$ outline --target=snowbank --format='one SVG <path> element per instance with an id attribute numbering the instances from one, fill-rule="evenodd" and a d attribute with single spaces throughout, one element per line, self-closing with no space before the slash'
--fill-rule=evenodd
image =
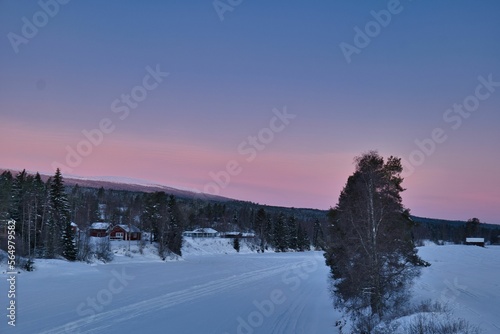
<path id="1" fill-rule="evenodd" d="M 183 256 L 213 255 L 218 254 L 235 254 L 239 253 L 233 247 L 233 239 L 229 238 L 198 238 L 184 237 L 182 250 Z M 239 252 L 241 254 L 256 253 L 257 247 L 252 242 L 246 239 L 239 239 L 240 243 L 240 248 Z"/>

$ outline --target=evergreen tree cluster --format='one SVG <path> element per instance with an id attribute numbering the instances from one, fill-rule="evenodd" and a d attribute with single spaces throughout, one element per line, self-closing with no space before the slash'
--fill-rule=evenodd
<path id="1" fill-rule="evenodd" d="M 267 214 L 264 209 L 260 209 L 257 214 L 255 224 L 257 234 L 259 241 L 259 247 L 261 252 L 264 252 L 270 246 L 279 252 L 296 251 L 305 251 L 311 249 L 311 245 L 310 238 L 306 229 L 295 217 L 292 213 L 288 218 L 283 212 L 279 212 L 276 216 L 273 217 Z"/>
<path id="2" fill-rule="evenodd" d="M 163 260 L 170 252 L 181 256 L 183 224 L 183 221 L 176 199 L 173 195 L 168 195 L 163 192 L 153 192 L 155 193 L 145 194 L 145 204 L 142 216 L 143 226 L 151 232 L 151 242 L 155 241 L 158 245 L 158 251 L 159 255 Z"/>
<path id="3" fill-rule="evenodd" d="M 424 240 L 429 240 L 439 244 L 446 242 L 450 242 L 456 244 L 463 244 L 467 237 L 477 237 L 484 238 L 486 243 L 496 244 L 500 244 L 500 225 L 482 223 L 478 218 L 472 218 L 466 221 L 457 221 L 434 219 L 410 216 L 415 226 L 413 230 L 413 235 L 415 240 L 420 243 Z"/>
<path id="4" fill-rule="evenodd" d="M 13 177 L 11 173 L 7 171 L 0 174 L 0 221 L 4 222 L 8 219 L 16 220 L 16 253 L 21 256 L 30 258 L 39 257 L 52 258 L 62 256 L 71 261 L 76 260 L 76 248 L 71 226 L 69 204 L 67 195 L 65 191 L 63 179 L 59 168 L 53 177 L 43 182 L 40 174 L 30 175 L 24 170 Z"/>
<path id="5" fill-rule="evenodd" d="M 121 224 L 134 225 L 151 236 L 148 241 L 157 245 L 159 257 L 164 258 L 170 254 L 181 254 L 183 231 L 203 227 L 211 227 L 220 232 L 249 232 L 255 234 L 254 242 L 260 251 L 275 249 L 282 252 L 289 251 L 306 251 L 312 246 L 316 249 L 324 249 L 323 231 L 326 229 L 327 219 L 324 211 L 309 209 L 291 209 L 260 205 L 255 203 L 229 200 L 222 201 L 185 197 L 175 197 L 162 192 L 147 193 L 136 191 L 83 187 L 76 184 L 66 185 L 59 170 L 51 177 L 43 177 L 38 173 L 31 175 L 24 170 L 13 175 L 11 171 L 5 171 L 0 174 L 0 229 L 10 219 L 16 220 L 16 253 L 20 256 L 28 258 L 55 258 L 62 257 L 72 261 L 77 260 L 88 261 L 93 255 L 108 261 L 109 243 L 92 247 L 88 233 L 90 225 L 95 222 L 107 222 L 113 225 Z M 0 248 L 7 249 L 6 240 L 0 233 Z M 76 227 L 79 231 L 76 236 L 73 232 Z"/>

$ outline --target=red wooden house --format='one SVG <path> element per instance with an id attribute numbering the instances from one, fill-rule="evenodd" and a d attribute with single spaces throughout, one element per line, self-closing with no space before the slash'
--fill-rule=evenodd
<path id="1" fill-rule="evenodd" d="M 110 231 L 110 239 L 119 240 L 141 240 L 142 233 L 140 229 L 133 225 L 129 225 L 122 224 L 118 225 L 115 225 Z"/>
<path id="2" fill-rule="evenodd" d="M 90 227 L 89 235 L 92 237 L 105 237 L 109 236 L 109 233 L 111 229 L 111 225 L 110 223 L 100 222 L 94 222 Z"/>

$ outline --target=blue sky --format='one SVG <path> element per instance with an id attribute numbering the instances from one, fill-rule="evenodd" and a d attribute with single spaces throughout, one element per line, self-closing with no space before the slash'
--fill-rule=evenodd
<path id="1" fill-rule="evenodd" d="M 74 148 L 85 138 L 81 131 L 95 129 L 103 118 L 110 118 L 116 128 L 77 165 L 62 172 L 86 176 L 111 175 L 139 178 L 181 187 L 201 189 L 213 180 L 209 174 L 224 170 L 228 161 L 236 160 L 243 170 L 219 190 L 222 195 L 271 204 L 325 208 L 335 205 L 339 192 L 353 169 L 352 157 L 375 148 L 384 156 L 395 155 L 408 160 L 417 147 L 414 141 L 429 138 L 434 128 L 442 128 L 447 137 L 406 180 L 405 204 L 417 215 L 461 219 L 477 216 L 486 221 L 500 223 L 499 131 L 500 92 L 493 92 L 455 131 L 443 118 L 445 111 L 474 93 L 480 76 L 500 82 L 500 19 L 500 4 L 495 1 L 401 1 L 398 6 L 394 1 L 245 1 L 225 12 L 221 21 L 211 1 L 72 1 L 59 5 L 59 9 L 27 44 L 19 44 L 17 54 L 8 38 L 10 32 L 22 36 L 23 17 L 33 23 L 33 16 L 43 10 L 37 2 L 0 1 L 0 166 L 52 172 L 54 160 L 64 164 L 68 146 Z M 157 66 L 170 75 L 121 122 L 109 108 L 112 102 L 141 83 L 147 68 Z M 252 162 L 247 162 L 237 149 L 240 144 L 269 125 L 274 109 L 285 108 L 297 117 L 272 139 Z M 348 63 L 339 46 L 342 42 L 354 45 L 355 26 L 364 31 L 366 24 L 375 20 L 371 12 L 378 12 L 397 5 L 398 12 Z"/>

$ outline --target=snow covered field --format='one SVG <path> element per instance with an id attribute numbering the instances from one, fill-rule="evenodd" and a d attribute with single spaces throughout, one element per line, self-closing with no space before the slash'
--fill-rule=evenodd
<path id="1" fill-rule="evenodd" d="M 483 329 L 485 334 L 500 334 L 500 246 L 488 246 L 484 248 L 475 246 L 453 245 L 439 246 L 431 244 L 419 249 L 419 254 L 422 258 L 431 263 L 430 267 L 424 269 L 414 288 L 415 300 L 431 299 L 445 304 L 452 310 L 455 317 L 463 318 Z"/>
<path id="2" fill-rule="evenodd" d="M 232 252 L 229 246 L 220 254 L 209 254 L 211 245 L 200 240 L 186 245 L 186 256 L 180 261 L 162 262 L 150 256 L 138 257 L 115 256 L 115 262 L 108 264 L 67 263 L 59 260 L 37 260 L 37 271 L 17 275 L 17 316 L 15 329 L 8 325 L 4 314 L 0 326 L 0 333 L 150 333 L 156 331 L 167 333 L 216 333 L 220 334 L 231 333 L 336 333 L 335 322 L 341 316 L 333 309 L 328 290 L 328 269 L 320 252 L 294 253 L 252 253 L 246 248 L 246 254 Z M 500 247 L 448 246 L 430 245 L 419 249 L 419 254 L 433 265 L 425 269 L 415 286 L 416 300 L 431 299 L 449 304 L 456 317 L 462 317 L 482 327 L 486 333 L 500 333 Z M 6 315 L 7 295 L 6 274 L 1 274 L 0 301 Z"/>
<path id="3" fill-rule="evenodd" d="M 332 333 L 335 318 L 327 290 L 327 270 L 320 252 L 277 254 L 273 253 L 193 256 L 188 256 L 182 261 L 166 262 L 137 262 L 127 264 L 124 258 L 113 264 L 91 266 L 81 263 L 71 264 L 56 260 L 40 261 L 39 270 L 33 273 L 23 273 L 18 276 L 18 315 L 16 329 L 9 328 L 5 316 L 0 326 L 0 332 L 25 333 L 136 333 L 149 333 L 158 331 L 167 333 Z M 5 297 L 2 292 L 2 304 L 5 305 Z M 6 291 L 4 284 L 1 291 Z"/>

